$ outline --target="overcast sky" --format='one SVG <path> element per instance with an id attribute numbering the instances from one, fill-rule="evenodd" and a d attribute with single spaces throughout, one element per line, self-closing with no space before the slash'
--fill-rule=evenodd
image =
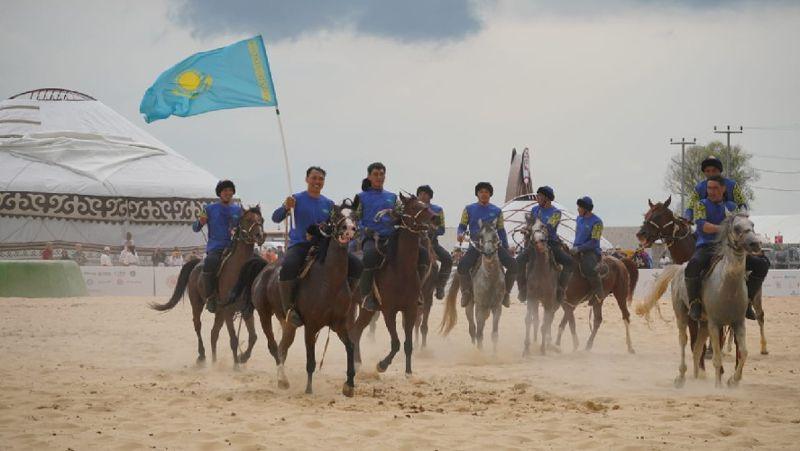
<path id="1" fill-rule="evenodd" d="M 274 109 L 252 108 L 223 111 L 144 124 L 137 111 L 143 93 L 161 72 L 195 52 L 213 49 L 259 33 L 265 38 L 288 141 L 294 190 L 301 191 L 305 167 L 314 163 L 329 170 L 325 193 L 337 200 L 356 193 L 370 161 L 383 161 L 388 167 L 387 188 L 413 191 L 418 184 L 430 183 L 452 226 L 464 205 L 473 201 L 473 184 L 484 179 L 494 183 L 497 203 L 502 203 L 511 147 L 533 149 L 533 185 L 553 185 L 558 201 L 572 206 L 579 195 L 592 195 L 598 213 L 608 225 L 638 225 L 648 198 L 665 199 L 663 179 L 668 158 L 681 149 L 668 144 L 669 138 L 696 137 L 701 143 L 714 139 L 713 125 L 743 125 L 746 132 L 733 140 L 755 155 L 791 157 L 796 160 L 755 157 L 752 165 L 762 169 L 800 172 L 800 6 L 797 2 L 649 1 L 549 2 L 376 1 L 362 0 L 327 2 L 298 0 L 294 1 L 140 1 L 134 2 L 4 1 L 0 21 L 0 97 L 40 87 L 65 87 L 92 95 L 218 177 L 235 179 L 245 201 L 261 201 L 271 210 L 286 195 L 286 184 Z M 800 193 L 757 190 L 754 211 L 759 214 L 799 213 Z M 759 186 L 800 189 L 799 175 L 763 173 Z"/>

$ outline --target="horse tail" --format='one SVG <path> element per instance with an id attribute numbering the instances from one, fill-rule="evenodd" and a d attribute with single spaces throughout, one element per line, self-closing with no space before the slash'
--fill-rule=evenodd
<path id="1" fill-rule="evenodd" d="M 264 259 L 260 257 L 253 257 L 245 263 L 240 271 L 239 278 L 230 293 L 229 298 L 229 303 L 235 302 L 239 297 L 243 295 L 243 305 L 242 312 L 252 312 L 252 286 L 263 268 L 267 266 L 268 262 Z"/>
<path id="2" fill-rule="evenodd" d="M 678 273 L 683 269 L 683 265 L 672 265 L 663 270 L 656 280 L 653 289 L 646 295 L 644 300 L 636 305 L 635 310 L 638 315 L 643 316 L 649 321 L 649 314 L 653 307 L 657 305 L 658 301 L 665 292 L 669 284 Z"/>
<path id="3" fill-rule="evenodd" d="M 157 311 L 164 311 L 171 310 L 181 300 L 188 285 L 189 278 L 192 271 L 201 261 L 201 259 L 192 259 L 184 264 L 179 274 L 175 289 L 172 296 L 168 302 L 164 304 L 152 303 L 148 304 L 150 308 Z"/>
<path id="4" fill-rule="evenodd" d="M 633 301 L 633 296 L 637 282 L 638 284 L 639 272 L 638 267 L 634 261 L 625 257 L 622 261 L 628 273 L 629 277 L 629 291 L 627 301 L 628 305 L 631 305 Z"/>
<path id="5" fill-rule="evenodd" d="M 453 278 L 445 299 L 445 309 L 442 320 L 440 325 L 439 332 L 442 335 L 447 336 L 457 323 L 456 299 L 460 288 L 460 276 L 457 272 L 453 277 Z"/>

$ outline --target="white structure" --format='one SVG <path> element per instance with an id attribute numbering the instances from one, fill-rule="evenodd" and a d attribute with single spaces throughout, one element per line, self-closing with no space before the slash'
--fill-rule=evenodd
<path id="1" fill-rule="evenodd" d="M 40 89 L 17 95 L 0 103 L 0 252 L 8 257 L 23 250 L 40 249 L 47 242 L 65 245 L 81 242 L 86 250 L 99 251 L 106 245 L 119 250 L 127 232 L 132 233 L 138 250 L 155 248 L 170 249 L 176 246 L 185 249 L 205 247 L 204 237 L 189 228 L 203 204 L 213 199 L 216 178 L 101 103 L 85 94 L 59 89 Z"/>
<path id="2" fill-rule="evenodd" d="M 783 244 L 796 243 L 800 243 L 800 215 L 752 215 L 751 218 L 754 224 L 756 232 L 765 242 L 774 243 L 775 236 L 779 234 L 783 236 Z"/>
<path id="3" fill-rule="evenodd" d="M 517 153 L 516 149 L 512 150 L 511 166 L 507 185 L 506 202 L 502 207 L 505 227 L 509 235 L 509 240 L 512 247 L 516 244 L 521 244 L 522 237 L 516 231 L 521 229 L 525 223 L 525 214 L 529 212 L 536 203 L 533 197 L 532 173 L 529 166 L 530 157 L 528 148 L 525 148 L 522 153 Z M 553 201 L 554 206 L 562 210 L 561 222 L 558 228 L 558 234 L 566 243 L 570 244 L 574 242 L 576 224 L 575 219 L 577 214 Z M 601 238 L 601 249 L 614 249 L 613 244 L 604 238 Z"/>

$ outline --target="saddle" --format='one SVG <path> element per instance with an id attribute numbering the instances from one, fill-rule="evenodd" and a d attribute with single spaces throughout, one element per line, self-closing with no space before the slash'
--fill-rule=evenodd
<path id="1" fill-rule="evenodd" d="M 700 277 L 702 281 L 703 280 L 707 279 L 713 271 L 716 265 L 722 261 L 723 257 L 722 255 L 716 255 L 712 257 L 712 258 L 706 270 L 702 272 Z"/>
<path id="2" fill-rule="evenodd" d="M 298 280 L 302 280 L 307 276 L 317 259 L 319 252 L 319 247 L 316 243 L 310 247 L 308 252 L 302 265 L 298 276 Z"/>
<path id="3" fill-rule="evenodd" d="M 598 275 L 600 276 L 601 280 L 603 280 L 609 276 L 610 270 L 608 263 L 606 263 L 602 257 L 598 263 L 595 267 Z M 578 270 L 582 277 L 586 278 L 586 275 L 584 274 L 580 264 L 576 264 Z"/>

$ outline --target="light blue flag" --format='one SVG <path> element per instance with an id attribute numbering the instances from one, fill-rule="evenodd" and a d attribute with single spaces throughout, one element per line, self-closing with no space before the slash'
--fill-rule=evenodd
<path id="1" fill-rule="evenodd" d="M 229 46 L 193 55 L 164 72 L 146 92 L 139 107 L 147 123 L 174 115 L 184 117 L 222 109 L 258 106 L 278 106 L 267 57 L 261 35 L 241 41 Z"/>

